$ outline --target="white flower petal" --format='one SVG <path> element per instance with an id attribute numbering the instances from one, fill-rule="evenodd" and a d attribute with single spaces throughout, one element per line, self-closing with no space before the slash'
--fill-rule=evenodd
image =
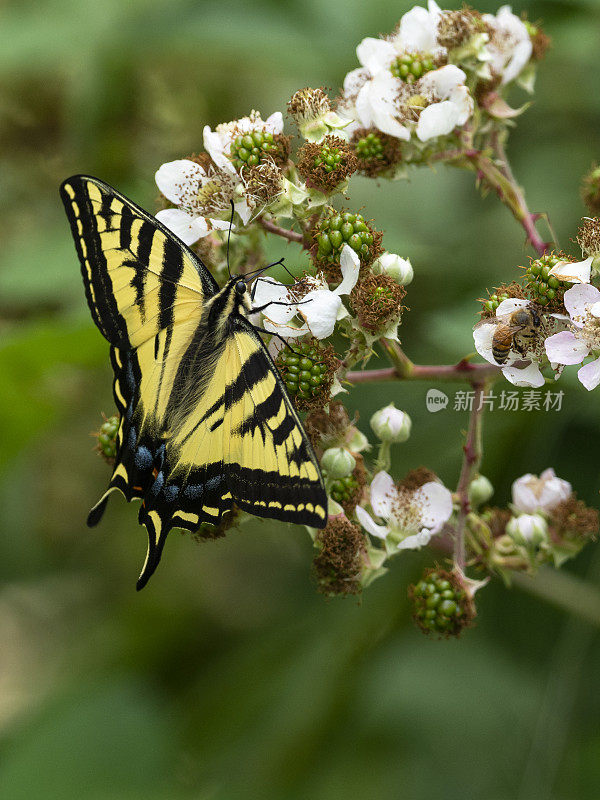
<path id="1" fill-rule="evenodd" d="M 354 97 L 369 78 L 368 71 L 363 68 L 362 66 L 347 73 L 344 79 L 343 88 L 345 97 Z"/>
<path id="2" fill-rule="evenodd" d="M 230 226 L 230 222 L 225 220 L 213 219 L 211 217 L 210 221 L 211 227 L 216 230 L 229 230 Z M 231 225 L 231 229 L 232 233 L 235 231 L 236 227 L 235 225 Z"/>
<path id="3" fill-rule="evenodd" d="M 588 354 L 589 350 L 584 341 L 575 336 L 571 331 L 562 331 L 549 337 L 545 341 L 545 347 L 548 358 L 550 361 L 558 364 L 569 365 L 581 363 Z"/>
<path id="4" fill-rule="evenodd" d="M 593 260 L 593 256 L 580 262 L 560 262 L 550 269 L 550 274 L 556 277 L 560 280 L 567 281 L 573 283 L 584 283 L 589 284 L 591 276 L 591 267 Z"/>
<path id="5" fill-rule="evenodd" d="M 423 546 L 427 545 L 434 534 L 431 530 L 425 528 L 418 533 L 411 535 L 402 540 L 397 546 L 397 550 L 410 549 L 418 549 Z"/>
<path id="6" fill-rule="evenodd" d="M 362 66 L 369 70 L 372 77 L 381 71 L 387 69 L 397 56 L 396 50 L 392 44 L 385 40 L 366 36 L 356 48 L 357 57 Z"/>
<path id="7" fill-rule="evenodd" d="M 283 119 L 282 112 L 276 111 L 267 118 L 264 123 L 266 130 L 274 134 L 281 134 L 284 129 L 284 123 Z"/>
<path id="8" fill-rule="evenodd" d="M 203 141 L 205 149 L 209 154 L 216 165 L 233 176 L 237 176 L 237 173 L 231 161 L 225 151 L 225 147 L 223 139 L 219 133 L 212 131 L 210 127 L 206 125 L 203 131 Z"/>
<path id="9" fill-rule="evenodd" d="M 437 42 L 437 27 L 439 16 L 439 7 L 431 5 L 429 11 L 416 5 L 402 16 L 396 41 L 402 49 L 414 50 L 424 52 L 430 52 L 439 46 Z"/>
<path id="10" fill-rule="evenodd" d="M 371 127 L 373 123 L 371 100 L 372 80 L 367 80 L 360 89 L 355 101 L 355 109 L 357 117 L 363 126 L 367 127 Z"/>
<path id="11" fill-rule="evenodd" d="M 515 298 L 508 298 L 502 301 L 501 301 L 496 310 L 496 316 L 502 316 L 507 314 L 511 314 L 518 309 L 525 308 L 529 305 L 530 301 L 525 299 Z"/>
<path id="12" fill-rule="evenodd" d="M 358 519 L 362 527 L 369 533 L 377 538 L 384 540 L 388 535 L 390 531 L 389 527 L 375 523 L 367 511 L 360 506 L 357 506 L 355 510 Z"/>
<path id="13" fill-rule="evenodd" d="M 506 366 L 502 368 L 503 375 L 512 384 L 518 386 L 539 388 L 544 385 L 545 381 L 537 363 L 533 362 L 524 368 L 519 368 L 512 366 Z"/>
<path id="14" fill-rule="evenodd" d="M 600 300 L 600 291 L 595 287 L 590 284 L 583 283 L 577 284 L 566 291 L 564 295 L 564 305 L 570 316 L 573 323 L 578 327 L 583 327 L 583 319 L 585 318 L 588 306 L 592 305 Z"/>
<path id="15" fill-rule="evenodd" d="M 205 172 L 200 165 L 187 159 L 180 159 L 162 164 L 155 175 L 156 184 L 161 193 L 171 202 L 180 205 L 182 198 L 189 189 L 189 185 L 200 181 L 205 176 Z"/>
<path id="16" fill-rule="evenodd" d="M 532 43 L 527 33 L 527 39 L 523 39 L 515 45 L 510 59 L 504 70 L 501 83 L 504 85 L 515 79 L 519 75 L 530 59 L 532 54 Z"/>
<path id="17" fill-rule="evenodd" d="M 165 209 L 160 211 L 155 215 L 158 220 L 168 228 L 187 245 L 191 245 L 208 234 L 209 230 L 206 219 L 202 217 L 193 217 L 180 209 Z"/>
<path id="18" fill-rule="evenodd" d="M 392 505 L 397 496 L 397 491 L 392 478 L 386 471 L 380 471 L 374 477 L 370 487 L 370 498 L 371 506 L 376 515 L 385 519 L 389 519 L 392 512 Z"/>
<path id="19" fill-rule="evenodd" d="M 442 100 L 450 96 L 451 92 L 457 87 L 464 84 L 466 79 L 466 73 L 455 65 L 449 64 L 437 69 L 427 72 L 421 79 L 421 84 L 426 88 L 435 93 L 438 98 Z"/>
<path id="20" fill-rule="evenodd" d="M 244 225 L 247 225 L 251 217 L 252 211 L 246 199 L 242 198 L 241 200 L 234 201 L 234 209 L 240 217 Z"/>
<path id="21" fill-rule="evenodd" d="M 452 514 L 453 509 L 451 492 L 444 486 L 436 481 L 432 481 L 425 484 L 419 488 L 414 493 L 414 497 L 420 509 L 421 523 L 425 527 L 431 529 L 435 532 L 439 530 Z"/>
<path id="22" fill-rule="evenodd" d="M 583 386 L 589 391 L 597 387 L 600 382 L 600 357 L 582 367 L 578 371 L 578 377 Z"/>
<path id="23" fill-rule="evenodd" d="M 340 266 L 343 280 L 333 292 L 338 295 L 350 294 L 357 282 L 360 268 L 360 261 L 358 256 L 354 250 L 348 245 L 344 243 L 340 256 Z"/>
<path id="24" fill-rule="evenodd" d="M 495 324 L 490 320 L 485 320 L 476 325 L 473 331 L 473 337 L 476 350 L 485 360 L 492 364 L 496 364 L 492 351 L 492 342 L 495 329 Z"/>
<path id="25" fill-rule="evenodd" d="M 474 110 L 474 102 L 466 86 L 457 86 L 450 94 L 450 99 L 456 107 L 457 117 L 457 125 L 464 125 L 472 115 Z"/>
<path id="26" fill-rule="evenodd" d="M 284 338 L 298 338 L 307 334 L 311 332 L 310 331 L 307 325 L 297 326 L 293 325 L 275 324 L 265 318 L 263 322 L 263 327 L 271 333 L 275 333 Z"/>
<path id="27" fill-rule="evenodd" d="M 256 290 L 253 305 L 257 308 L 269 304 L 262 313 L 265 318 L 275 325 L 288 323 L 297 313 L 297 308 L 295 303 L 290 303 L 290 299 L 287 286 L 273 279 L 259 278 L 256 285 Z M 281 304 L 286 302 L 286 306 Z"/>
<path id="28" fill-rule="evenodd" d="M 410 131 L 397 120 L 397 95 L 401 82 L 389 72 L 381 72 L 367 84 L 368 90 L 365 94 L 365 97 L 373 123 L 378 129 L 387 134 L 406 141 L 410 138 Z M 363 94 L 362 89 L 359 97 Z"/>
<path id="29" fill-rule="evenodd" d="M 417 136 L 422 142 L 451 133 L 458 123 L 459 116 L 457 106 L 450 99 L 427 106 L 420 114 L 416 130 Z"/>
<path id="30" fill-rule="evenodd" d="M 333 333 L 341 303 L 340 297 L 327 289 L 318 289 L 310 292 L 304 297 L 298 307 L 298 311 L 305 320 L 312 334 L 319 339 L 327 338 Z"/>

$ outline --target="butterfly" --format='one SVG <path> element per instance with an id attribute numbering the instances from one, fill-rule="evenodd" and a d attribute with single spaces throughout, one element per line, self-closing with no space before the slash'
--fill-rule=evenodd
<path id="1" fill-rule="evenodd" d="M 148 531 L 148 553 L 136 587 L 141 590 L 157 568 L 168 532 L 175 527 L 195 532 L 203 523 L 217 524 L 233 505 L 254 515 L 321 528 L 327 524 L 327 497 L 317 458 L 258 330 L 248 319 L 253 310 L 246 277 L 233 275 L 221 289 L 202 261 L 164 225 L 107 184 L 93 177 L 77 175 L 67 179 L 60 189 L 81 265 L 87 300 L 95 324 L 109 343 L 114 376 L 113 393 L 120 414 L 116 461 L 108 489 L 88 514 L 88 526 L 99 523 L 111 492 L 120 491 L 127 500 L 140 499 L 139 521 Z"/>

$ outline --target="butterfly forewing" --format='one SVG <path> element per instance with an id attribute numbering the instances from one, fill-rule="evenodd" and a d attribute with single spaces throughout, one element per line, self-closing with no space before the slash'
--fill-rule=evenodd
<path id="1" fill-rule="evenodd" d="M 156 220 L 103 182 L 83 176 L 76 176 L 65 181 L 61 187 L 61 195 L 68 216 L 79 257 L 88 301 L 95 323 L 111 344 L 121 347 L 135 347 L 176 323 L 192 317 L 199 317 L 204 296 L 213 294 L 219 289 L 208 272 L 194 255 Z"/>

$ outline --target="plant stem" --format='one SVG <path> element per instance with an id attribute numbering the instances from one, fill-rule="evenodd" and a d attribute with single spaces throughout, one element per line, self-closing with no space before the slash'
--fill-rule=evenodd
<path id="1" fill-rule="evenodd" d="M 421 365 L 413 364 L 409 372 L 401 373 L 394 367 L 363 371 L 349 371 L 344 379 L 354 384 L 398 380 L 423 380 L 457 382 L 477 383 L 484 380 L 490 382 L 501 376 L 500 368 L 491 364 L 473 364 L 468 361 L 464 360 L 454 365 Z"/>
<path id="2" fill-rule="evenodd" d="M 500 199 L 511 211 L 516 220 L 521 224 L 525 231 L 528 240 L 539 256 L 543 255 L 549 248 L 537 231 L 535 225 L 537 215 L 532 214 L 527 205 L 524 194 L 513 174 L 502 144 L 497 136 L 494 140 L 495 153 L 499 160 L 501 166 L 497 165 L 489 156 L 480 151 L 468 151 L 464 154 L 468 160 L 477 171 L 497 193 Z"/>
<path id="3" fill-rule="evenodd" d="M 482 459 L 482 423 L 483 401 L 487 387 L 485 382 L 473 383 L 474 389 L 473 404 L 471 408 L 468 431 L 463 451 L 463 460 L 456 493 L 459 504 L 459 510 L 454 542 L 454 562 L 463 571 L 465 566 L 465 544 L 464 537 L 465 521 L 470 509 L 470 504 L 468 492 L 470 483 L 477 474 Z"/>
<path id="4" fill-rule="evenodd" d="M 266 231 L 284 238 L 291 242 L 295 242 L 301 244 L 306 249 L 307 249 L 304 237 L 301 233 L 290 230 L 279 226 L 269 220 L 261 218 L 257 221 Z"/>

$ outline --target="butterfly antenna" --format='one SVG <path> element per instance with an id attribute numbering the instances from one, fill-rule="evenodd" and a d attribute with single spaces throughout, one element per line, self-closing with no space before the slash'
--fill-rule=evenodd
<path id="1" fill-rule="evenodd" d="M 233 225 L 233 221 L 235 209 L 234 204 L 232 200 L 230 200 L 231 210 L 231 214 L 230 223 L 228 231 L 227 244 L 227 265 L 228 273 L 230 278 L 232 277 L 230 267 L 229 259 L 231 230 Z"/>

